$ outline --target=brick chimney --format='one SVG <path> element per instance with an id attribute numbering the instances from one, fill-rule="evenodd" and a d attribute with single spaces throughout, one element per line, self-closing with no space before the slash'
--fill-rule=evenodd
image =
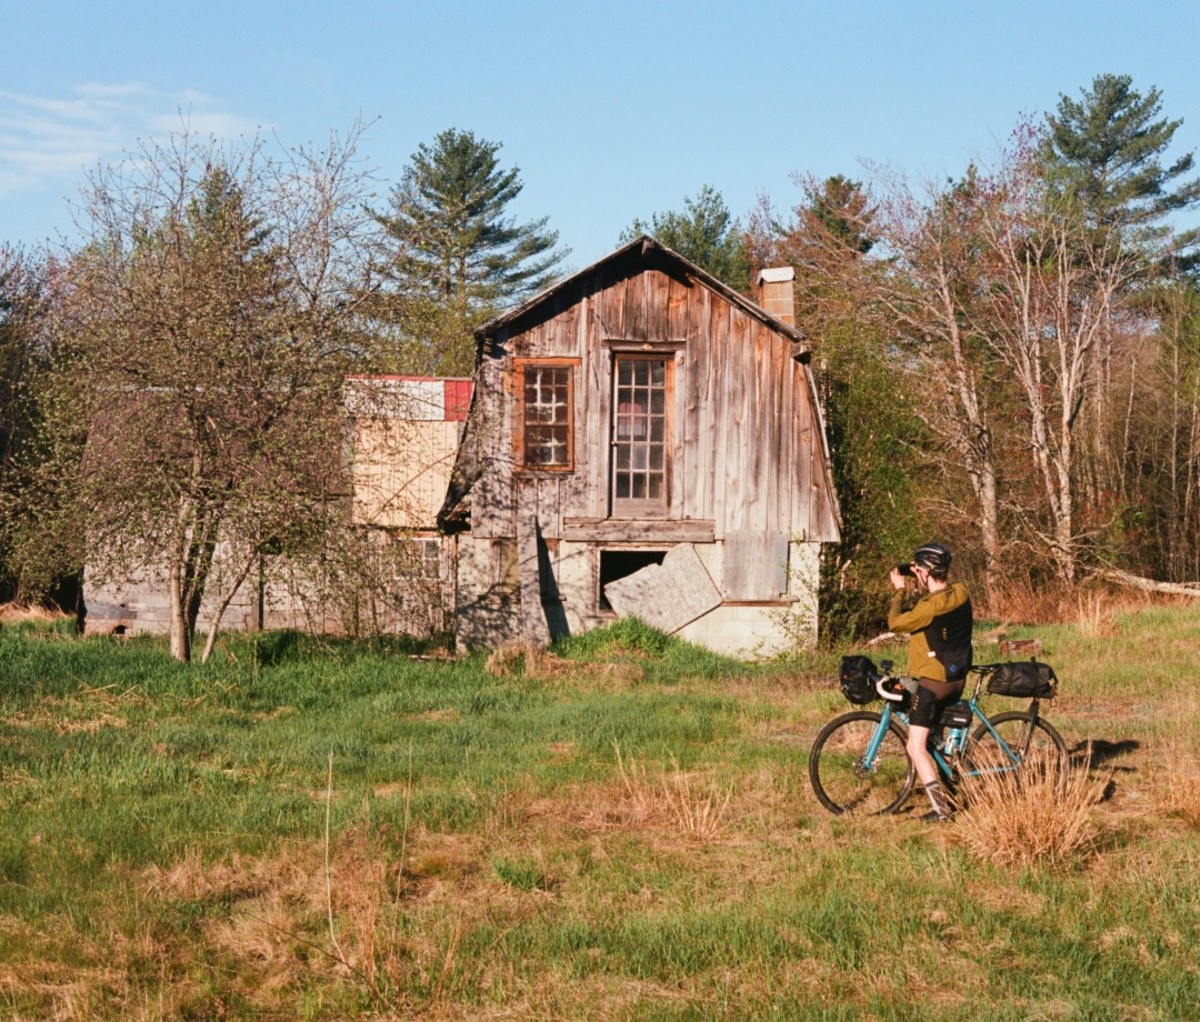
<path id="1" fill-rule="evenodd" d="M 760 271 L 757 280 L 759 291 L 759 305 L 768 313 L 790 326 L 795 326 L 793 281 L 795 272 L 793 267 L 766 268 Z"/>

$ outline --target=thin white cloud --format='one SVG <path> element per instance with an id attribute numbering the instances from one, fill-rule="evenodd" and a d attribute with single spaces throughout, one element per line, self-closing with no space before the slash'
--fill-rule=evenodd
<path id="1" fill-rule="evenodd" d="M 206 138 L 210 136 L 220 139 L 231 139 L 256 133 L 264 126 L 233 115 L 212 111 L 201 111 L 194 109 L 182 109 L 171 116 L 162 116 L 153 118 L 151 124 L 155 137 L 165 136 L 172 132 L 178 132 L 185 128 L 192 134 Z"/>
<path id="2" fill-rule="evenodd" d="M 142 82 L 88 82 L 72 88 L 70 96 L 36 96 L 0 90 L 0 195 L 10 195 L 67 182 L 102 161 L 119 161 L 136 148 L 139 140 L 160 139 L 184 129 L 201 136 L 229 139 L 256 132 L 262 125 L 221 109 L 219 101 L 189 88 L 172 94 L 155 91 Z"/>
<path id="3" fill-rule="evenodd" d="M 113 83 L 91 82 L 76 86 L 75 91 L 78 95 L 101 97 L 127 97 L 137 95 L 149 94 L 151 90 L 145 83 L 139 82 Z"/>

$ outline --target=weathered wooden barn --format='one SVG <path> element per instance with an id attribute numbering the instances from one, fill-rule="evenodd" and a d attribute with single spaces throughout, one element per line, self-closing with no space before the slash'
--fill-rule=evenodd
<path id="1" fill-rule="evenodd" d="M 460 647 L 489 646 L 522 637 L 541 642 L 629 615 L 718 650 L 742 656 L 767 655 L 815 639 L 819 544 L 838 540 L 840 517 L 805 339 L 790 323 L 792 271 L 763 271 L 760 297 L 772 314 L 649 237 L 642 237 L 487 324 L 476 333 L 480 356 L 475 393 L 440 523 L 457 541 L 456 634 Z"/>

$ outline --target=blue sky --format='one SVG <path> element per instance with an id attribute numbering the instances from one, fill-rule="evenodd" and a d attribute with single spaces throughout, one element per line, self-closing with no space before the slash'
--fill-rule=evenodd
<path id="1" fill-rule="evenodd" d="M 1195 72 L 1200 6 L 1190 0 L 994 2 L 759 2 L 590 2 L 526 0 L 432 4 L 376 0 L 294 1 L 20 0 L 5 11 L 0 79 L 0 241 L 31 247 L 45 237 L 73 231 L 69 205 L 96 161 L 115 161 L 140 138 L 160 137 L 189 117 L 192 130 L 228 137 L 264 130 L 287 144 L 319 142 L 361 117 L 372 122 L 361 149 L 387 191 L 419 144 L 451 125 L 503 144 L 501 162 L 520 166 L 525 188 L 514 211 L 523 220 L 547 215 L 578 268 L 606 254 L 632 219 L 680 207 L 707 182 L 721 191 L 734 214 L 744 215 L 762 193 L 784 208 L 799 198 L 793 174 L 868 176 L 863 160 L 892 166 L 915 178 L 957 175 L 973 157 L 986 162 L 1022 115 L 1051 110 L 1062 92 L 1076 96 L 1099 72 L 1128 73 L 1143 92 L 1156 85 L 1163 93 L 1165 115 L 1183 119 L 1177 153 L 1200 148 L 1200 77 Z"/>

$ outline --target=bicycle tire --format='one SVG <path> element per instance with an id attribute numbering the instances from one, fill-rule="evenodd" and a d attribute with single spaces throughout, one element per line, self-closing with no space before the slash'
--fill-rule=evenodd
<path id="1" fill-rule="evenodd" d="M 1004 741 L 1020 758 L 1017 771 L 1032 765 L 1041 765 L 1048 769 L 1064 769 L 1068 761 L 1068 751 L 1064 740 L 1057 730 L 1039 715 L 1035 724 L 1031 711 L 1005 711 L 988 719 Z M 997 744 L 985 724 L 981 724 L 975 729 L 964 755 L 966 768 L 972 770 L 985 770 L 1013 766 L 1012 761 Z"/>
<path id="2" fill-rule="evenodd" d="M 864 769 L 862 762 L 870 740 L 882 718 L 877 711 L 856 711 L 839 716 L 825 725 L 814 740 L 809 757 L 809 777 L 813 790 L 822 806 L 835 815 L 851 813 L 860 815 L 894 813 L 905 803 L 914 787 L 915 773 L 905 748 L 906 736 L 894 721 L 890 721 L 872 769 Z"/>

